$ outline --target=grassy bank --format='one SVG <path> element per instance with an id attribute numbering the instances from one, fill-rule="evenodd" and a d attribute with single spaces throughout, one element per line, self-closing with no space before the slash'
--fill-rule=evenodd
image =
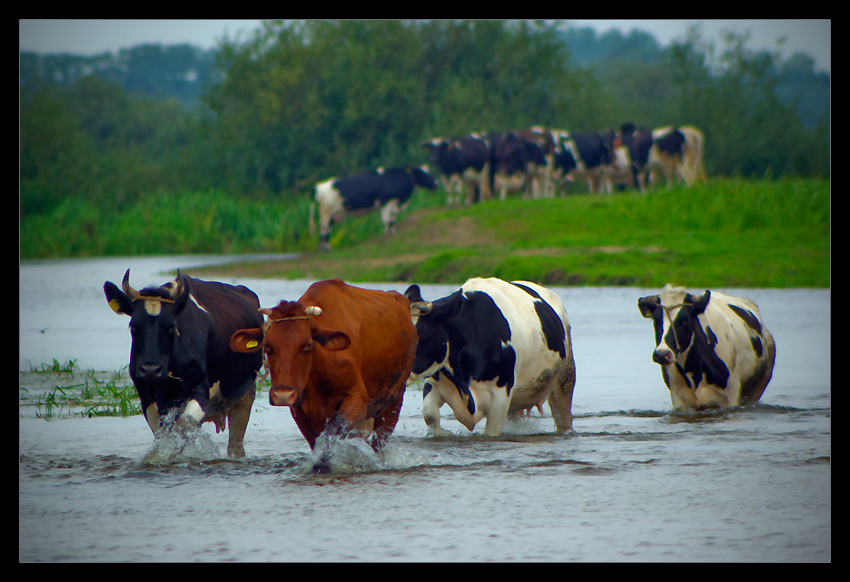
<path id="1" fill-rule="evenodd" d="M 559 199 L 490 201 L 470 207 L 446 208 L 444 195 L 418 191 L 394 234 L 383 237 L 378 213 L 348 219 L 333 228 L 333 253 L 317 253 L 317 241 L 308 230 L 309 196 L 289 207 L 279 200 L 245 202 L 218 192 L 154 195 L 125 213 L 112 213 L 70 200 L 51 215 L 29 219 L 21 223 L 21 258 L 196 253 L 301 252 L 299 259 L 248 263 L 217 267 L 205 275 L 319 279 L 339 277 L 349 281 L 401 281 L 461 283 L 470 276 L 496 276 L 507 279 L 525 279 L 553 285 L 633 285 L 655 287 L 672 280 L 690 286 L 752 287 L 828 287 L 830 283 L 830 187 L 828 179 L 786 179 L 774 180 L 715 179 L 693 188 L 659 189 L 646 196 L 626 193 L 609 196 L 574 194 Z"/>
<path id="2" fill-rule="evenodd" d="M 493 201 L 466 208 L 429 207 L 407 215 L 393 236 L 356 239 L 367 222 L 371 233 L 380 231 L 376 217 L 337 228 L 335 251 L 329 254 L 308 253 L 293 261 L 248 263 L 218 267 L 208 274 L 317 279 L 339 277 L 351 281 L 395 281 L 461 283 L 470 276 L 495 276 L 509 280 L 522 279 L 553 285 L 630 285 L 656 287 L 672 280 L 685 285 L 729 287 L 828 287 L 830 283 L 830 205 L 828 181 L 793 179 L 752 181 L 716 179 L 702 186 L 657 191 L 645 196 L 626 193 L 612 196 L 572 195 L 562 199 Z"/>

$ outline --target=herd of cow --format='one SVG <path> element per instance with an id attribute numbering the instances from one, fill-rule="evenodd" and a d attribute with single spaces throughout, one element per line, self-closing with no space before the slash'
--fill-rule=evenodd
<path id="1" fill-rule="evenodd" d="M 441 434 L 439 409 L 447 403 L 458 421 L 471 431 L 483 419 L 486 435 L 500 435 L 505 421 L 547 401 L 558 433 L 572 431 L 571 409 L 576 377 L 569 322 L 565 308 L 555 292 L 529 282 L 473 278 L 449 296 L 426 301 L 415 284 L 403 293 L 365 289 L 334 280 L 316 282 L 296 301 L 282 301 L 272 308 L 261 308 L 257 295 L 245 287 L 190 278 L 178 270 L 176 280 L 137 291 L 130 286 L 128 269 L 120 289 L 109 281 L 103 285 L 108 304 L 116 313 L 129 315 L 132 342 L 129 370 L 150 430 L 189 430 L 211 420 L 219 432 L 229 425 L 228 456 L 245 457 L 243 441 L 255 395 L 257 377 L 264 365 L 270 376 L 269 400 L 272 406 L 287 406 L 312 450 L 320 434 L 363 437 L 377 450 L 387 441 L 398 421 L 407 384 L 424 378 L 423 418 L 432 433 Z M 640 315 L 653 319 L 656 345 L 651 358 L 659 364 L 675 409 L 725 408 L 758 402 L 773 373 L 775 341 L 762 323 L 757 306 L 746 299 L 708 290 L 698 296 L 668 284 L 659 294 L 638 299 Z"/>
<path id="2" fill-rule="evenodd" d="M 330 250 L 329 240 L 331 224 L 348 213 L 380 209 L 386 234 L 393 231 L 397 215 L 407 202 L 417 186 L 434 190 L 438 185 L 431 172 L 437 175 L 448 194 L 448 204 L 464 201 L 467 205 L 497 197 L 503 201 L 510 192 L 520 192 L 527 198 L 556 197 L 567 182 L 585 182 L 590 193 L 611 193 L 621 186 L 633 187 L 645 194 L 650 183 L 660 182 L 662 175 L 669 186 L 678 181 L 690 186 L 705 178 L 703 163 L 704 134 L 694 126 L 666 127 L 652 130 L 627 123 L 616 130 L 580 133 L 537 127 L 517 131 L 478 133 L 460 137 L 431 139 L 422 144 L 429 154 L 428 170 L 416 167 L 380 169 L 349 177 L 328 179 L 317 184 L 314 198 L 319 207 L 320 245 L 323 250 Z"/>

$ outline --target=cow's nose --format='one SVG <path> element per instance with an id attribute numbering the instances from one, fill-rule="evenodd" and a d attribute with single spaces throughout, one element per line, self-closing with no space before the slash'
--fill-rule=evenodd
<path id="1" fill-rule="evenodd" d="M 147 379 L 153 379 L 158 378 L 162 376 L 163 368 L 161 364 L 157 363 L 144 363 L 139 365 L 139 374 L 142 378 Z"/>
<path id="2" fill-rule="evenodd" d="M 662 365 L 666 365 L 672 363 L 674 359 L 674 356 L 672 351 L 668 349 L 656 349 L 653 353 L 652 359 L 655 362 Z"/>
<path id="3" fill-rule="evenodd" d="M 288 386 L 276 385 L 271 388 L 269 392 L 269 401 L 272 406 L 293 406 L 299 403 L 299 396 L 297 390 Z"/>

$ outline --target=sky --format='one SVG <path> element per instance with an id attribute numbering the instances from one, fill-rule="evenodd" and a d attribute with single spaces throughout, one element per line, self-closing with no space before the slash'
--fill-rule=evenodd
<path id="1" fill-rule="evenodd" d="M 224 36 L 234 41 L 239 33 L 247 37 L 261 25 L 258 20 L 59 20 L 19 20 L 20 50 L 43 54 L 68 53 L 89 56 L 149 43 L 166 45 L 187 43 L 206 49 L 214 48 Z M 775 50 L 780 37 L 786 37 L 780 51 L 785 58 L 796 52 L 804 52 L 814 59 L 816 70 L 831 72 L 831 19 L 703 20 L 667 20 L 568 20 L 570 24 L 580 27 L 589 26 L 601 34 L 614 28 L 626 34 L 634 28 L 651 33 L 662 46 L 667 46 L 671 41 L 684 38 L 688 25 L 700 23 L 703 39 L 720 39 L 716 35 L 721 31 L 750 32 L 749 48 Z"/>

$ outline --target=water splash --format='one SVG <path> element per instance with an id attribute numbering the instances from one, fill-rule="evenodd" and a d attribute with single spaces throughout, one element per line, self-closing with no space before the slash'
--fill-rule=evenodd
<path id="1" fill-rule="evenodd" d="M 322 434 L 318 438 L 312 452 L 302 461 L 301 472 L 307 474 L 328 474 L 343 475 L 361 473 L 404 470 L 427 464 L 432 460 L 419 449 L 407 447 L 402 443 L 390 440 L 383 447 L 376 451 L 367 440 L 358 437 Z"/>
<path id="2" fill-rule="evenodd" d="M 171 419 L 167 418 L 155 435 L 152 449 L 143 457 L 143 463 L 150 465 L 168 465 L 209 461 L 221 458 L 221 453 L 218 446 L 201 426 L 193 428 L 178 427 Z"/>

